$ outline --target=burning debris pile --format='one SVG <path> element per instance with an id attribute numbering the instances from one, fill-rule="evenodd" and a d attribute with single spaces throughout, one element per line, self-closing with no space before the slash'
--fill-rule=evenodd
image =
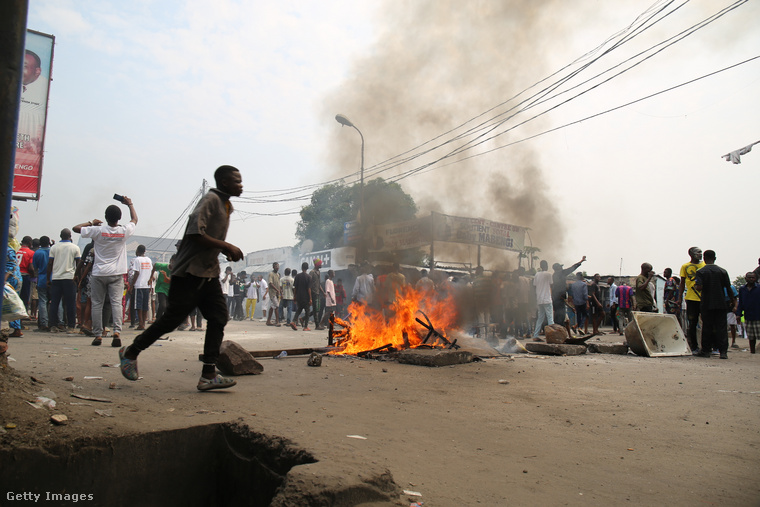
<path id="1" fill-rule="evenodd" d="M 441 299 L 433 298 L 427 293 L 407 287 L 395 294 L 395 300 L 381 310 L 369 305 L 353 302 L 349 307 L 349 322 L 332 315 L 330 319 L 329 343 L 338 348 L 330 353 L 356 355 L 364 357 L 381 353 L 385 354 L 407 349 L 422 348 L 453 349 L 458 347 L 455 340 L 450 340 L 445 331 L 457 328 L 457 311 L 452 297 L 446 297 Z"/>

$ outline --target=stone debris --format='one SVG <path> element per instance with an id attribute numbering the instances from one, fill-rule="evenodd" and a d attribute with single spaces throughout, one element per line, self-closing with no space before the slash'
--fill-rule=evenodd
<path id="1" fill-rule="evenodd" d="M 589 353 L 598 353 L 615 354 L 624 355 L 628 354 L 629 346 L 622 344 L 591 343 L 586 345 Z"/>
<path id="2" fill-rule="evenodd" d="M 229 340 L 224 340 L 221 345 L 219 358 L 217 360 L 216 365 L 224 374 L 232 376 L 249 374 L 254 375 L 263 373 L 263 366 L 244 348 L 236 342 Z"/>
<path id="3" fill-rule="evenodd" d="M 409 364 L 434 367 L 462 364 L 473 362 L 473 353 L 463 350 L 439 349 L 424 349 L 419 348 L 415 349 L 409 349 L 403 350 L 398 353 L 398 362 L 404 364 Z"/>
<path id="4" fill-rule="evenodd" d="M 62 414 L 55 414 L 51 416 L 50 420 L 56 425 L 63 425 L 67 424 L 68 420 L 67 416 Z"/>
<path id="5" fill-rule="evenodd" d="M 322 355 L 316 352 L 312 352 L 309 357 L 307 361 L 307 365 L 313 367 L 320 367 L 322 364 Z"/>
<path id="6" fill-rule="evenodd" d="M 553 344 L 562 344 L 566 343 L 569 338 L 567 331 L 564 326 L 557 324 L 551 324 L 553 325 L 548 325 L 544 328 L 546 343 Z"/>
<path id="7" fill-rule="evenodd" d="M 556 344 L 532 342 L 527 342 L 525 345 L 526 349 L 534 353 L 546 355 L 554 355 L 558 356 L 567 355 L 580 355 L 586 353 L 586 345 Z"/>

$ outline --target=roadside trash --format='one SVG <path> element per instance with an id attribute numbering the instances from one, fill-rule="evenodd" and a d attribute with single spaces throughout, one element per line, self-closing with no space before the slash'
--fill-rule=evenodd
<path id="1" fill-rule="evenodd" d="M 518 341 L 514 338 L 510 337 L 502 347 L 499 351 L 504 354 L 528 353 L 528 350 Z"/>
<path id="2" fill-rule="evenodd" d="M 633 320 L 625 329 L 625 337 L 631 351 L 640 356 L 651 357 L 675 356 L 690 355 L 689 347 L 680 325 L 673 314 L 661 314 L 638 312 L 633 312 Z"/>
<path id="3" fill-rule="evenodd" d="M 5 425 L 5 429 L 14 429 L 16 428 L 16 424 L 14 423 L 8 423 Z"/>
<path id="4" fill-rule="evenodd" d="M 6 282 L 4 288 L 2 304 L 2 321 L 11 321 L 29 318 L 23 302 L 20 297 L 9 283 Z"/>
<path id="5" fill-rule="evenodd" d="M 497 383 L 502 384 L 509 384 L 509 381 L 504 379 L 501 379 L 497 381 L 499 382 Z"/>
<path id="6" fill-rule="evenodd" d="M 347 435 L 348 438 L 359 439 L 363 440 L 367 440 L 367 437 L 362 436 L 358 435 Z"/>
<path id="7" fill-rule="evenodd" d="M 62 414 L 56 414 L 51 416 L 50 420 L 56 425 L 65 425 L 68 421 L 68 417 Z"/>
<path id="8" fill-rule="evenodd" d="M 274 357 L 276 359 L 280 359 L 288 356 L 287 351 L 281 351 L 278 355 Z"/>
<path id="9" fill-rule="evenodd" d="M 422 496 L 422 494 L 418 492 L 409 490 L 403 490 L 403 494 L 411 496 L 415 496 L 420 497 Z"/>
<path id="10" fill-rule="evenodd" d="M 103 378 L 104 377 L 96 376 L 84 376 L 84 379 L 87 380 L 102 380 Z"/>
<path id="11" fill-rule="evenodd" d="M 115 382 L 111 382 L 109 385 L 109 389 L 116 389 L 116 384 Z"/>
<path id="12" fill-rule="evenodd" d="M 34 396 L 39 397 L 43 397 L 52 399 L 56 399 L 58 397 L 57 396 L 52 390 L 48 389 L 44 389 L 34 394 Z"/>
<path id="13" fill-rule="evenodd" d="M 74 379 L 74 377 L 73 376 L 69 376 L 62 379 L 65 381 L 73 381 Z"/>
<path id="14" fill-rule="evenodd" d="M 47 397 L 38 396 L 35 400 L 35 402 L 26 402 L 35 408 L 40 409 L 44 407 L 51 409 L 53 409 L 57 406 L 55 400 Z"/>
<path id="15" fill-rule="evenodd" d="M 95 397 L 93 396 L 77 394 L 78 393 L 71 393 L 70 396 L 73 397 L 90 401 L 94 401 L 107 403 L 111 403 L 113 401 L 109 399 Z"/>

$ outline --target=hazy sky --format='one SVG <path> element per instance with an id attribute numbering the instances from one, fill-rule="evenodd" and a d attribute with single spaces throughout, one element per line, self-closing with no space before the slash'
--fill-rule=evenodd
<path id="1" fill-rule="evenodd" d="M 115 191 L 133 198 L 140 218 L 139 235 L 159 236 L 174 223 L 218 165 L 231 164 L 241 168 L 248 199 L 260 192 L 318 183 L 358 170 L 359 134 L 334 122 L 335 113 L 347 114 L 364 132 L 368 168 L 437 136 L 498 105 L 590 51 L 626 27 L 651 6 L 673 9 L 678 3 L 645 1 L 507 2 L 341 1 L 114 1 L 30 0 L 28 28 L 56 35 L 41 201 L 20 203 L 20 234 L 57 236 L 59 229 L 101 216 Z M 618 274 L 635 274 L 646 260 L 659 272 L 668 265 L 678 270 L 690 245 L 714 249 L 732 278 L 754 268 L 760 255 L 760 239 L 751 226 L 760 180 L 760 144 L 736 166 L 719 157 L 760 139 L 760 59 L 620 110 L 458 164 L 440 163 L 433 170 L 399 181 L 423 208 L 529 226 L 548 260 L 569 264 L 587 254 L 586 271 Z M 476 154 L 594 114 L 760 55 L 760 6 L 751 1 L 610 82 L 468 153 Z M 228 239 L 246 251 L 293 245 L 297 214 L 278 217 L 255 215 L 298 210 L 303 202 L 264 204 L 239 201 Z M 686 4 L 631 43 L 578 75 L 575 84 L 681 31 L 734 2 L 727 0 L 695 0 Z M 521 215 L 518 202 L 502 207 L 500 194 L 487 192 L 505 182 L 524 193 L 539 189 L 538 209 Z M 471 248 L 461 260 L 475 262 Z M 411 169 L 415 164 L 398 167 L 394 174 Z"/>

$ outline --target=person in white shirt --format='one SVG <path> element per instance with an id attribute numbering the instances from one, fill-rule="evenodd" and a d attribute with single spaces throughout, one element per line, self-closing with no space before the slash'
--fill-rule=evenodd
<path id="1" fill-rule="evenodd" d="M 548 326 L 554 324 L 553 315 L 553 309 L 551 292 L 552 280 L 552 274 L 548 270 L 549 266 L 547 260 L 541 260 L 540 265 L 542 271 L 536 273 L 533 283 L 536 289 L 537 315 L 537 320 L 533 335 L 534 340 L 538 338 L 539 332 L 542 328 L 545 319 Z"/>
<path id="2" fill-rule="evenodd" d="M 233 296 L 231 283 L 234 276 L 232 272 L 232 267 L 227 266 L 225 270 L 224 276 L 220 280 L 221 285 L 222 293 L 225 297 L 230 318 L 232 317 Z"/>
<path id="3" fill-rule="evenodd" d="M 91 345 L 100 345 L 103 332 L 103 308 L 107 293 L 111 305 L 114 328 L 111 346 L 121 347 L 120 335 L 122 327 L 123 313 L 122 300 L 124 288 L 124 276 L 127 272 L 126 242 L 134 234 L 138 218 L 131 199 L 122 195 L 121 202 L 129 207 L 131 221 L 124 225 L 118 224 L 123 212 L 117 205 L 108 206 L 105 211 L 106 224 L 97 219 L 74 226 L 73 231 L 80 234 L 82 238 L 90 238 L 94 240 L 95 260 L 92 270 L 91 281 L 92 314 L 94 339 Z"/>
<path id="4" fill-rule="evenodd" d="M 49 261 L 47 267 L 47 272 L 51 285 L 50 326 L 51 332 L 60 332 L 64 331 L 74 335 L 76 314 L 75 310 L 76 286 L 74 279 L 77 263 L 81 257 L 81 253 L 79 247 L 71 242 L 71 230 L 63 229 L 60 234 L 61 241 L 52 246 L 49 253 Z M 58 314 L 60 301 L 62 300 L 68 323 L 68 330 L 63 326 L 63 322 L 59 322 Z"/>
<path id="5" fill-rule="evenodd" d="M 617 317 L 618 299 L 616 294 L 617 286 L 613 277 L 609 276 L 607 280 L 609 287 L 609 295 L 610 303 L 609 307 L 610 309 L 609 313 L 613 328 L 613 332 L 620 332 L 619 325 Z"/>
<path id="6" fill-rule="evenodd" d="M 327 277 L 325 281 L 325 312 L 324 316 L 323 321 L 327 321 L 330 315 L 336 311 L 337 303 L 336 296 L 333 279 L 334 277 L 334 270 L 328 270 Z"/>
<path id="7" fill-rule="evenodd" d="M 153 265 L 151 259 L 145 256 L 146 247 L 143 245 L 139 245 L 136 250 L 136 257 L 132 259 L 131 268 L 132 276 L 129 283 L 135 303 L 134 307 L 137 313 L 138 319 L 138 325 L 137 330 L 145 330 L 146 316 L 150 308 L 150 288 L 151 276 Z"/>
<path id="8" fill-rule="evenodd" d="M 264 280 L 262 275 L 258 275 L 259 283 L 259 297 L 260 305 L 262 309 L 262 318 L 260 319 L 261 323 L 266 321 L 268 306 L 268 281 Z"/>

